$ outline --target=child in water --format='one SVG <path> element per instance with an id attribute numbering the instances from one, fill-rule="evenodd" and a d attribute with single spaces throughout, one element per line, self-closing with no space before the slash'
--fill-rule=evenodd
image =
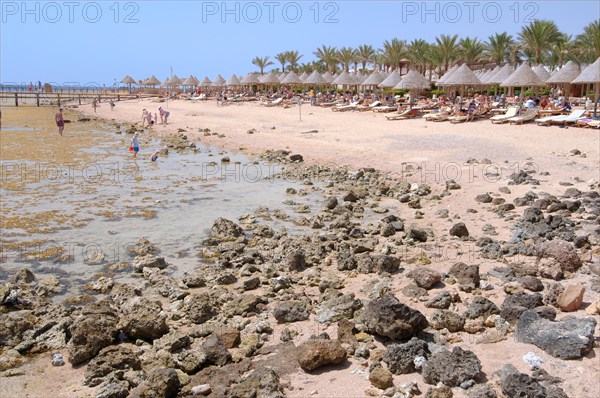
<path id="1" fill-rule="evenodd" d="M 152 162 L 156 162 L 159 156 L 159 151 L 155 151 L 151 156 L 150 159 Z"/>

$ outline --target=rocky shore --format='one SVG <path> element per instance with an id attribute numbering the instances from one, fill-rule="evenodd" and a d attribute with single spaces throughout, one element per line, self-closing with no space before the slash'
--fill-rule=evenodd
<path id="1" fill-rule="evenodd" d="M 32 376 L 23 368 L 33 358 L 42 358 L 45 366 L 84 369 L 80 394 L 97 398 L 206 396 L 211 397 L 364 396 L 401 398 L 418 397 L 593 397 L 600 391 L 597 382 L 600 372 L 597 361 L 600 278 L 600 198 L 596 181 L 586 192 L 569 186 L 561 192 L 545 192 L 538 173 L 519 171 L 488 192 L 464 196 L 463 214 L 449 214 L 445 203 L 464 189 L 459 181 L 449 180 L 437 185 L 399 180 L 369 167 L 357 170 L 303 164 L 301 155 L 282 150 L 263 153 L 261 158 L 283 164 L 286 178 L 304 183 L 304 189 L 288 188 L 285 205 L 293 207 L 297 216 L 291 221 L 304 232 L 296 233 L 272 226 L 272 220 L 284 217 L 277 209 L 261 208 L 238 219 L 216 218 L 199 254 L 205 264 L 194 272 L 175 278 L 169 275 L 169 259 L 161 256 L 160 243 L 141 238 L 125 262 L 106 267 L 130 274 L 132 283 L 119 283 L 111 272 L 99 273 L 82 302 L 58 302 L 51 297 L 61 290 L 59 277 L 40 278 L 34 270 L 23 268 L 0 285 L 0 377 L 8 384 Z M 294 199 L 310 192 L 322 195 L 320 206 L 299 205 Z M 185 149 L 191 147 L 181 135 L 165 147 Z M 346 377 L 323 383 L 331 372 Z M 501 366 L 495 356 L 511 359 Z"/>

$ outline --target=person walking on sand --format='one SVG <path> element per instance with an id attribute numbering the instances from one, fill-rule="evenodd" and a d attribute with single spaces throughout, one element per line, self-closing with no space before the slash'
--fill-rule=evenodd
<path id="1" fill-rule="evenodd" d="M 131 141 L 131 145 L 133 148 L 133 153 L 134 153 L 133 157 L 136 158 L 139 151 L 139 143 L 138 132 L 134 133 L 133 137 Z"/>
<path id="2" fill-rule="evenodd" d="M 93 108 L 95 114 L 96 112 L 97 106 L 97 102 L 96 98 L 93 98 L 92 102 L 92 106 Z"/>
<path id="3" fill-rule="evenodd" d="M 113 100 L 111 99 L 109 102 L 110 108 L 111 106 L 111 111 L 113 111 L 115 106 L 115 104 Z"/>
<path id="4" fill-rule="evenodd" d="M 64 128 L 63 109 L 64 108 L 60 107 L 58 112 L 55 115 L 55 121 L 58 128 L 58 131 L 61 136 L 63 135 Z"/>

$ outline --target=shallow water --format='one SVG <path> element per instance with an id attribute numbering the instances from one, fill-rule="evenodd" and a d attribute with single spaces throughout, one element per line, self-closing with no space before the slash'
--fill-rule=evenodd
<path id="1" fill-rule="evenodd" d="M 122 261 L 131 261 L 127 248 L 144 236 L 156 245 L 169 264 L 167 271 L 173 275 L 191 271 L 200 264 L 200 244 L 207 236 L 216 217 L 224 217 L 237 222 L 239 217 L 253 212 L 259 208 L 278 209 L 290 216 L 290 222 L 274 218 L 267 223 L 275 228 L 300 229 L 291 220 L 298 217 L 293 206 L 281 203 L 290 199 L 299 204 L 308 204 L 314 209 L 321 196 L 317 192 L 304 196 L 286 194 L 286 188 L 307 189 L 302 184 L 281 178 L 281 167 L 272 163 L 260 162 L 241 153 L 227 153 L 231 163 L 220 163 L 225 154 L 196 141 L 199 152 L 171 153 L 152 163 L 148 158 L 153 151 L 161 148 L 160 142 L 142 134 L 139 158 L 135 160 L 127 150 L 129 139 L 126 135 L 117 135 L 108 127 L 84 131 L 97 137 L 94 145 L 81 149 L 79 155 L 83 158 L 72 162 L 31 162 L 23 153 L 23 159 L 2 162 L 2 270 L 1 279 L 16 268 L 29 267 L 34 271 L 55 273 L 68 288 L 67 294 L 77 294 L 80 284 L 107 270 L 107 265 Z M 70 134 L 76 135 L 86 124 L 69 125 Z M 32 130 L 20 129 L 25 134 Z"/>

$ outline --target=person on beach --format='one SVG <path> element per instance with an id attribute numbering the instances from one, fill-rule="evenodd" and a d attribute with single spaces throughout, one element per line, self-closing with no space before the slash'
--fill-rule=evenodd
<path id="1" fill-rule="evenodd" d="M 168 122 L 168 117 L 170 114 L 170 112 L 166 110 L 165 110 L 161 107 L 159 107 L 159 111 L 162 125 L 166 125 Z"/>
<path id="2" fill-rule="evenodd" d="M 142 112 L 142 126 L 143 128 L 147 120 L 147 117 L 149 112 L 144 108 Z"/>
<path id="3" fill-rule="evenodd" d="M 95 98 L 94 97 L 92 101 L 92 105 L 94 112 L 95 113 L 96 113 L 97 105 L 97 99 Z"/>
<path id="4" fill-rule="evenodd" d="M 33 92 L 33 84 L 31 81 L 29 84 L 29 92 Z"/>
<path id="5" fill-rule="evenodd" d="M 152 162 L 156 162 L 159 156 L 159 152 L 158 150 L 154 152 L 153 153 L 150 158 L 150 159 Z"/>
<path id="6" fill-rule="evenodd" d="M 64 127 L 63 109 L 64 108 L 60 107 L 58 112 L 55 115 L 55 121 L 58 128 L 58 131 L 61 136 L 63 135 Z"/>
<path id="7" fill-rule="evenodd" d="M 110 108 L 111 106 L 111 111 L 113 111 L 115 106 L 115 104 L 113 100 L 111 99 L 109 102 Z"/>
<path id="8" fill-rule="evenodd" d="M 139 151 L 139 138 L 137 131 L 136 134 L 135 132 L 131 141 L 131 145 L 133 148 L 133 153 L 134 153 L 133 157 L 136 158 Z"/>

